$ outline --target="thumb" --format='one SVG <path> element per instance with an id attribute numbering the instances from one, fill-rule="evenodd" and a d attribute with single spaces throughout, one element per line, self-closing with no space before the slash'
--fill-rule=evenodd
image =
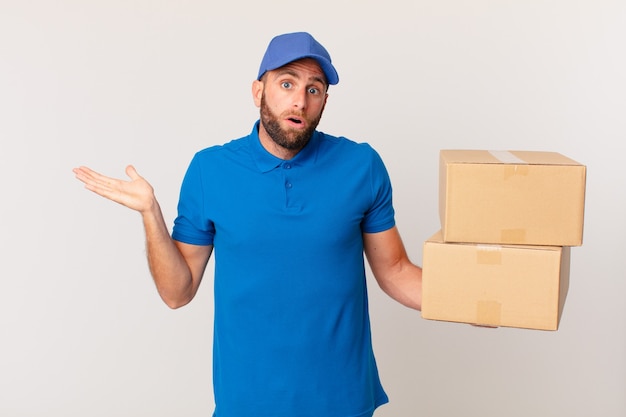
<path id="1" fill-rule="evenodd" d="M 141 178 L 140 177 L 135 168 L 133 165 L 128 165 L 125 170 L 127 176 L 131 178 L 131 180 L 135 180 L 139 178 Z"/>

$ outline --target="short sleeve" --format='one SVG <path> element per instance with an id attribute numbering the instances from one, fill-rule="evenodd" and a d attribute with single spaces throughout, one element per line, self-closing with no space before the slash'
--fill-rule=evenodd
<path id="1" fill-rule="evenodd" d="M 200 154 L 196 154 L 190 164 L 184 177 L 180 193 L 178 207 L 178 215 L 174 222 L 174 226 L 172 236 L 175 240 L 186 243 L 200 245 L 209 245 L 213 244 L 215 229 L 213 224 L 205 215 L 205 200 L 206 189 L 203 185 L 203 175 Z"/>
<path id="2" fill-rule="evenodd" d="M 365 214 L 362 224 L 362 231 L 366 233 L 375 233 L 390 229 L 395 225 L 395 212 L 393 207 L 392 192 L 392 187 L 388 172 L 380 156 L 375 150 L 371 148 L 370 181 L 372 197 L 372 203 L 370 208 Z"/>

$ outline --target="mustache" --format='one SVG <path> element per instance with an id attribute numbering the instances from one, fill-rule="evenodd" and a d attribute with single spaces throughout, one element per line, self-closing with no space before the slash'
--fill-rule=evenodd
<path id="1" fill-rule="evenodd" d="M 300 111 L 288 111 L 282 114 L 284 118 L 294 117 L 302 119 L 306 119 L 304 112 Z"/>

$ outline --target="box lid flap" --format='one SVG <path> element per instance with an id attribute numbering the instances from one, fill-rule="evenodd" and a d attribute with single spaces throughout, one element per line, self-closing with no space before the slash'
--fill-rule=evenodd
<path id="1" fill-rule="evenodd" d="M 448 163 L 460 163 L 501 164 L 515 164 L 544 165 L 581 165 L 580 163 L 557 152 L 537 151 L 513 151 L 491 150 L 456 150 L 449 149 L 440 151 L 441 158 Z"/>

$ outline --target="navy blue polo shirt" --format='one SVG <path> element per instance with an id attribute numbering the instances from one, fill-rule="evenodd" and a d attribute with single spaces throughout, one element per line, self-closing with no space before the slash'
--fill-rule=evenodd
<path id="1" fill-rule="evenodd" d="M 182 185 L 173 238 L 184 243 L 214 246 L 215 265 L 214 288 L 215 301 L 213 371 L 216 417 L 371 417 L 375 408 L 389 401 L 380 383 L 372 347 L 364 265 L 362 233 L 377 233 L 395 225 L 390 181 L 382 160 L 370 146 L 316 131 L 307 145 L 291 161 L 276 158 L 264 149 L 258 139 L 258 121 L 249 136 L 197 152 L 190 164 Z"/>

